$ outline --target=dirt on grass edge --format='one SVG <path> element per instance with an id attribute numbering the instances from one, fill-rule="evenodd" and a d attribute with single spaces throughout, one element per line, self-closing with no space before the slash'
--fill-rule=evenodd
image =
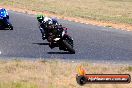
<path id="1" fill-rule="evenodd" d="M 106 21 L 99 21 L 87 19 L 82 18 L 78 18 L 66 17 L 59 15 L 51 13 L 47 11 L 40 12 L 34 11 L 33 11 L 26 9 L 17 8 L 10 6 L 1 5 L 0 8 L 7 8 L 5 9 L 10 10 L 18 12 L 22 12 L 23 13 L 36 15 L 37 14 L 47 14 L 45 15 L 50 16 L 57 17 L 58 19 L 62 19 L 72 21 L 86 24 L 90 24 L 94 25 L 107 27 L 112 28 L 114 28 L 127 31 L 132 31 L 132 24 L 115 23 Z"/>

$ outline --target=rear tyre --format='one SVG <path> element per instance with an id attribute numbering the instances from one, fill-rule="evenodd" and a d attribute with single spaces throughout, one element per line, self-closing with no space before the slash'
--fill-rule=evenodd
<path id="1" fill-rule="evenodd" d="M 74 50 L 72 45 L 71 45 L 65 40 L 63 40 L 64 46 L 65 48 L 66 46 L 66 48 L 71 54 L 75 54 L 75 50 Z"/>

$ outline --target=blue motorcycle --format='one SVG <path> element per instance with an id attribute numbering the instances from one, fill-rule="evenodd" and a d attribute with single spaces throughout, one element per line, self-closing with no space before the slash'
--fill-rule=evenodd
<path id="1" fill-rule="evenodd" d="M 12 25 L 9 21 L 9 16 L 7 11 L 5 11 L 7 10 L 3 8 L 1 9 L 0 10 L 0 30 L 13 30 L 13 26 Z"/>

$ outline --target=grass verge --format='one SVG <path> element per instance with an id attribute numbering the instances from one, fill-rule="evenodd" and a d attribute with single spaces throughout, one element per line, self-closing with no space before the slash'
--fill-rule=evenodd
<path id="1" fill-rule="evenodd" d="M 0 84 L 0 88 L 38 88 L 37 85 L 25 82 L 16 82 L 13 81 L 9 82 L 1 82 Z"/>
<path id="2" fill-rule="evenodd" d="M 76 83 L 76 79 L 75 77 L 77 73 L 77 68 L 81 65 L 86 69 L 87 73 L 102 74 L 111 74 L 109 73 L 115 74 L 119 73 L 120 74 L 128 74 L 132 75 L 132 73 L 131 66 L 123 65 L 118 65 L 104 64 L 84 62 L 78 62 L 80 63 L 74 62 L 66 62 L 58 60 L 51 60 L 53 61 L 47 60 L 30 61 L 22 60 L 13 60 L 9 61 L 0 61 L 0 88 L 82 88 Z M 110 88 L 131 88 L 132 84 L 132 83 L 128 84 L 87 84 L 82 87 L 85 88 L 103 88 L 101 87 Z"/>

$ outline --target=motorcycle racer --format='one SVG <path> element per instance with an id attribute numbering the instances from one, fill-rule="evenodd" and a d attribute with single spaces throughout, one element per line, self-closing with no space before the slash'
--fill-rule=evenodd
<path id="1" fill-rule="evenodd" d="M 0 8 L 0 19 L 4 19 L 2 18 L 5 17 L 9 17 L 7 10 L 3 8 Z M 10 18 L 8 18 L 8 19 L 9 19 Z"/>
<path id="2" fill-rule="evenodd" d="M 42 38 L 43 40 L 48 39 L 46 40 L 50 43 L 48 44 L 51 49 L 56 48 L 54 47 L 59 47 L 60 50 L 69 51 L 69 52 L 74 54 L 75 52 L 75 50 L 73 48 L 74 46 L 72 37 L 69 36 L 67 32 L 67 28 L 62 26 L 63 25 L 60 25 L 56 19 L 47 17 L 42 15 L 37 15 L 37 19 L 39 24 L 39 28 L 42 34 Z"/>
<path id="3" fill-rule="evenodd" d="M 2 8 L 0 8 L 0 29 L 3 29 L 7 27 L 11 30 L 13 30 L 13 26 L 12 25 L 9 21 L 9 15 L 6 9 Z"/>
<path id="4" fill-rule="evenodd" d="M 61 26 L 55 18 L 50 18 L 46 16 L 42 15 L 37 15 L 37 19 L 39 23 L 39 28 L 41 32 L 42 36 L 42 38 L 44 41 L 47 37 L 47 31 L 50 29 L 55 29 L 59 30 L 62 29 Z"/>

